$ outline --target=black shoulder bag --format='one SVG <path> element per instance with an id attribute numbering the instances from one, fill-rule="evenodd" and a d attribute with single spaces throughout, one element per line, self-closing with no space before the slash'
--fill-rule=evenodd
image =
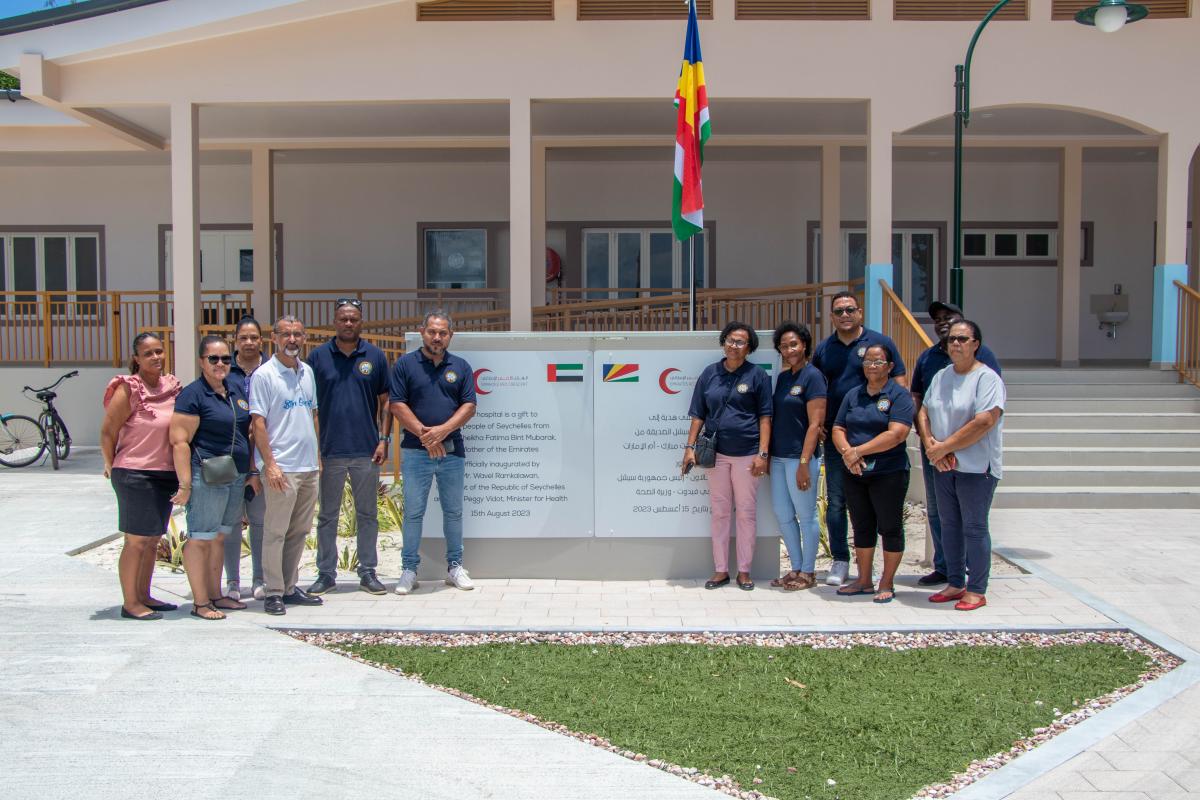
<path id="1" fill-rule="evenodd" d="M 226 397 L 229 402 L 231 413 L 233 417 L 233 428 L 230 454 L 201 459 L 201 473 L 204 483 L 211 486 L 225 486 L 234 482 L 239 474 L 232 454 L 236 446 L 236 413 L 231 392 L 227 392 Z"/>

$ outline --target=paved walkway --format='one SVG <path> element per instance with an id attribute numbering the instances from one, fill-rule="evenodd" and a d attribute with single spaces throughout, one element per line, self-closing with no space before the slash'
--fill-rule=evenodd
<path id="1" fill-rule="evenodd" d="M 1200 650 L 1200 617 L 1196 613 L 1200 579 L 1190 566 L 1200 561 L 1200 512 L 995 512 L 996 542 L 1042 573 L 995 580 L 987 609 L 967 615 L 927 604 L 924 590 L 903 587 L 892 605 L 833 597 L 829 588 L 789 595 L 771 590 L 707 592 L 691 582 L 484 581 L 470 594 L 426 583 L 415 596 L 372 598 L 348 585 L 317 609 L 290 608 L 287 618 L 266 617 L 257 603 L 223 623 L 205 623 L 177 611 L 166 621 L 141 625 L 117 619 L 119 597 L 114 574 L 63 554 L 111 532 L 116 507 L 93 455 L 81 454 L 60 474 L 45 468 L 0 472 L 0 506 L 6 519 L 0 538 L 0 756 L 7 796 L 17 798 L 75 794 L 82 797 L 221 796 L 253 790 L 293 794 L 417 791 L 428 797 L 714 797 L 710 790 L 291 640 L 265 626 L 431 628 L 839 629 L 985 627 L 1111 627 L 1133 618 Z M 1200 687 L 1194 687 L 1123 727 L 1019 791 L 1018 798 L 1173 798 L 1200 791 Z M 1002 797 L 1023 780 L 1011 767 L 977 785 L 973 797 Z M 186 582 L 175 576 L 160 582 L 160 597 L 186 596 Z M 1073 594 L 1073 586 L 1087 591 L 1097 609 Z M 153 752 L 140 743 L 141 736 L 155 741 Z"/>

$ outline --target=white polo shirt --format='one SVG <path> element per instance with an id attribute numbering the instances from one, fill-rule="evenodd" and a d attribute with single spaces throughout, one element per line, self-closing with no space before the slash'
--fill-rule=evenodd
<path id="1" fill-rule="evenodd" d="M 318 409 L 313 369 L 301 360 L 295 369 L 287 367 L 275 356 L 252 373 L 250 380 L 250 413 L 265 419 L 271 450 L 280 469 L 286 473 L 312 472 L 319 470 L 317 433 L 314 421 L 314 413 Z M 263 466 L 262 458 L 255 449 L 256 466 L 261 470 Z"/>

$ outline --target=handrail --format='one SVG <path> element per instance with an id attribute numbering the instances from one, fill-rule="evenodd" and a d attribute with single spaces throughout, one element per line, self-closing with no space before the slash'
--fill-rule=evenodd
<path id="1" fill-rule="evenodd" d="M 879 283 L 883 296 L 882 332 L 893 340 L 900 351 L 900 357 L 910 372 L 921 352 L 932 346 L 933 342 L 902 301 L 887 282 L 881 279 Z"/>
<path id="2" fill-rule="evenodd" d="M 1178 291 L 1178 319 L 1176 357 L 1175 367 L 1181 382 L 1187 381 L 1200 389 L 1200 292 L 1176 280 L 1174 284 Z"/>

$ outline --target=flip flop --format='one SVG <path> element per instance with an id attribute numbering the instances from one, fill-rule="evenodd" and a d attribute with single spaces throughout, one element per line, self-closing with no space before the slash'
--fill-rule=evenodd
<path id="1" fill-rule="evenodd" d="M 223 596 L 213 600 L 211 604 L 221 610 L 243 610 L 249 607 L 247 605 L 228 596 Z M 227 601 L 232 605 L 216 605 L 223 601 Z"/>
<path id="2" fill-rule="evenodd" d="M 839 596 L 846 597 L 850 597 L 864 595 L 871 595 L 875 594 L 874 588 L 866 589 L 860 589 L 848 592 L 838 589 L 836 593 Z"/>
<path id="3" fill-rule="evenodd" d="M 895 596 L 895 592 L 894 589 L 881 589 L 874 594 L 873 603 L 880 604 L 891 603 Z M 886 597 L 880 597 L 885 594 L 889 595 Z"/>
<path id="4" fill-rule="evenodd" d="M 166 611 L 175 611 L 179 607 L 175 604 L 163 602 L 146 602 L 144 605 L 153 611 L 163 612 Z"/>

